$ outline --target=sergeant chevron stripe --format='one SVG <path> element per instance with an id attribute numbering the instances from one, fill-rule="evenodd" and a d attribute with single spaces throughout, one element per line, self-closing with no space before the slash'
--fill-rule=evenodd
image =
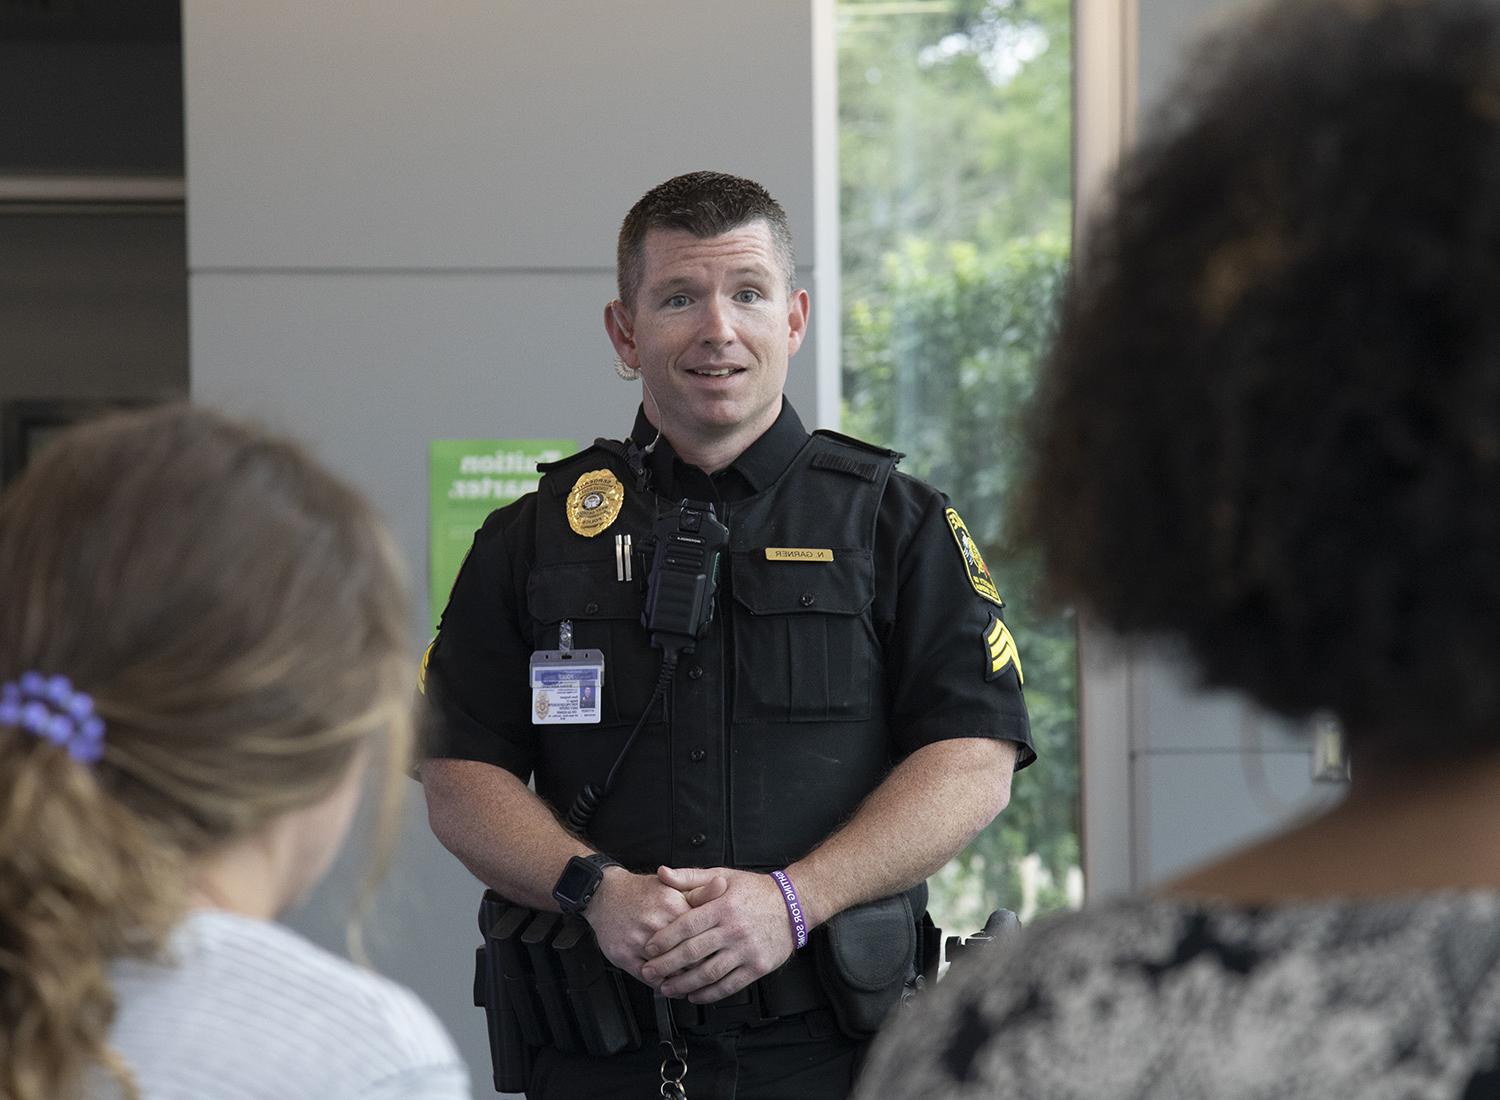
<path id="1" fill-rule="evenodd" d="M 992 613 L 983 639 L 986 645 L 988 663 L 987 680 L 997 679 L 1007 667 L 1014 664 L 1019 681 L 1024 685 L 1024 675 L 1014 639 L 1004 622 Z"/>

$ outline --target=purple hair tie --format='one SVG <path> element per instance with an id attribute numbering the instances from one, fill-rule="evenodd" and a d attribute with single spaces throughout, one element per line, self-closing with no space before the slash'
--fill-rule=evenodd
<path id="1" fill-rule="evenodd" d="M 96 762 L 103 754 L 104 722 L 95 714 L 92 697 L 73 688 L 67 677 L 59 675 L 48 676 L 36 671 L 22 673 L 17 681 L 0 684 L 0 724 L 22 729 L 66 749 L 74 759 L 84 763 Z"/>

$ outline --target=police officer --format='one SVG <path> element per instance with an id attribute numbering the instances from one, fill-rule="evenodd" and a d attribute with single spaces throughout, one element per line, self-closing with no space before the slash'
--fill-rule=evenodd
<path id="1" fill-rule="evenodd" d="M 692 1097 L 844 1097 L 867 1041 L 830 1000 L 830 971 L 812 963 L 820 926 L 854 907 L 910 891 L 920 913 L 923 882 L 1007 805 L 1012 772 L 1034 758 L 1021 690 L 1022 669 L 982 556 L 944 494 L 893 469 L 899 455 L 830 433 L 809 434 L 782 393 L 789 362 L 806 336 L 810 298 L 797 287 L 785 211 L 754 181 L 704 171 L 672 179 L 648 192 L 626 216 L 618 242 L 618 291 L 603 317 L 623 375 L 641 379 L 644 400 L 626 441 L 605 441 L 545 469 L 538 491 L 492 514 L 477 535 L 429 655 L 425 686 L 440 721 L 421 774 L 435 834 L 486 884 L 517 905 L 583 913 L 607 958 L 628 974 L 632 1002 L 650 1039 L 639 1051 L 606 1057 L 536 1051 L 528 1097 L 658 1096 L 661 1062 L 652 1026 L 654 1003 L 668 1004 L 684 1045 Z M 728 532 L 707 632 L 667 670 L 642 623 L 647 544 L 684 499 L 707 503 Z M 560 821 L 589 784 L 598 802 L 581 834 Z"/>

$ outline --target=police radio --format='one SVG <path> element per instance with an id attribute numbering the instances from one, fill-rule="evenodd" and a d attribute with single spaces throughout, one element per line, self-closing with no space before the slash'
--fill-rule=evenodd
<path id="1" fill-rule="evenodd" d="M 659 700 L 665 703 L 681 652 L 691 652 L 712 621 L 718 582 L 720 556 L 728 544 L 729 529 L 717 519 L 712 504 L 683 499 L 676 509 L 658 518 L 653 528 L 654 548 L 641 624 L 650 632 L 650 643 L 663 652 L 662 662 L 655 689 L 601 786 L 587 781 L 577 795 L 565 818 L 568 828 L 582 837 L 599 805 L 612 789 L 617 773 Z"/>
<path id="2" fill-rule="evenodd" d="M 649 575 L 642 622 L 651 635 L 651 644 L 667 653 L 691 652 L 712 621 L 721 554 L 728 543 L 728 528 L 717 520 L 712 504 L 683 499 L 675 510 L 658 518 L 654 527 L 655 550 Z"/>

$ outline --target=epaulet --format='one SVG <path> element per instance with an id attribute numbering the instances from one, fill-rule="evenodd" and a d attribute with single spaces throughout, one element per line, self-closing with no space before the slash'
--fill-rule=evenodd
<path id="1" fill-rule="evenodd" d="M 811 434 L 885 457 L 890 457 L 898 461 L 905 457 L 904 453 L 877 446 L 868 442 L 827 429 L 817 429 Z"/>
<path id="2" fill-rule="evenodd" d="M 552 462 L 538 464 L 537 469 L 543 475 L 539 488 L 547 488 L 555 496 L 565 496 L 572 486 L 568 474 L 570 468 L 581 473 L 591 468 L 591 464 L 605 464 L 612 460 L 625 465 L 629 464 L 627 444 L 601 437 L 592 444 L 572 454 Z M 562 472 L 562 478 L 550 476 Z"/>
<path id="3" fill-rule="evenodd" d="M 537 470 L 544 474 L 567 466 L 591 454 L 602 453 L 622 459 L 626 458 L 627 448 L 624 442 L 599 437 L 591 445 L 569 455 L 556 460 L 537 464 Z"/>
<path id="4" fill-rule="evenodd" d="M 877 483 L 881 480 L 883 464 L 888 463 L 892 469 L 902 456 L 897 452 L 873 446 L 862 441 L 820 428 L 812 434 L 823 440 L 837 445 L 837 449 L 821 449 L 813 456 L 810 464 L 812 468 L 829 470 L 855 477 L 871 483 Z M 862 452 L 876 458 L 866 458 L 850 451 Z"/>

